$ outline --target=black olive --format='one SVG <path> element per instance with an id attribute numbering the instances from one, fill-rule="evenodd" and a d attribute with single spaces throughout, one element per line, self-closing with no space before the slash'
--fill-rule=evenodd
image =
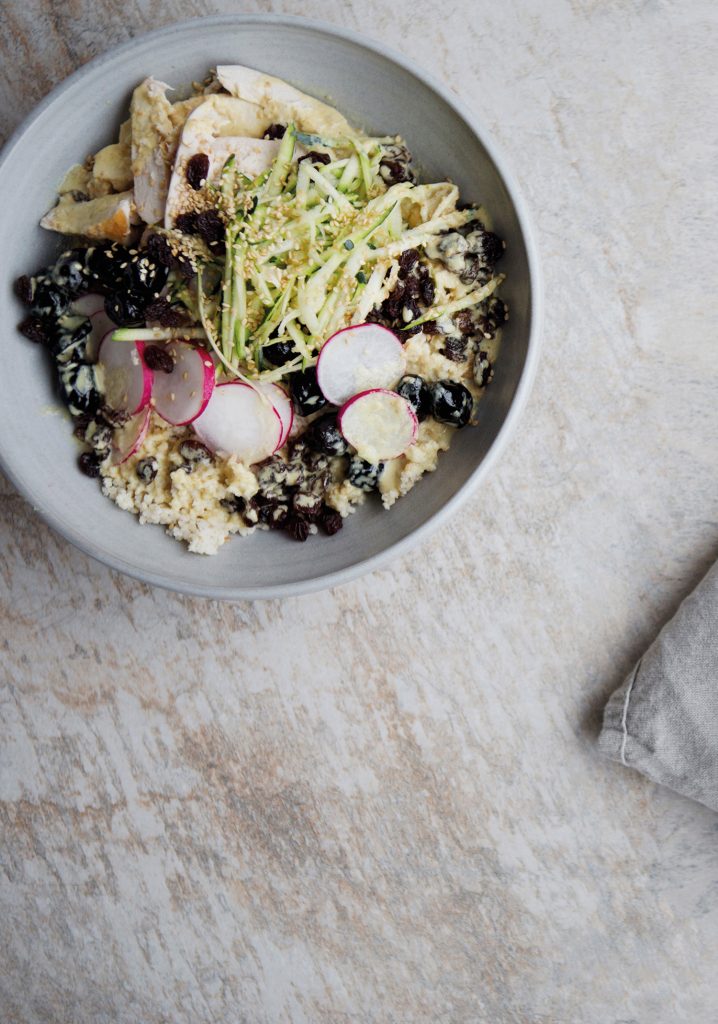
<path id="1" fill-rule="evenodd" d="M 263 359 L 270 365 L 276 368 L 284 365 L 294 357 L 295 353 L 294 346 L 292 341 L 285 341 L 273 343 L 261 349 Z"/>
<path id="2" fill-rule="evenodd" d="M 83 452 L 78 459 L 78 465 L 82 473 L 91 478 L 96 478 L 100 476 L 100 469 L 101 457 L 97 454 L 93 452 Z"/>
<path id="3" fill-rule="evenodd" d="M 74 416 L 83 413 L 92 413 L 100 406 L 101 400 L 95 367 L 84 363 L 74 362 L 69 362 L 59 367 L 60 384 L 70 411 Z"/>
<path id="4" fill-rule="evenodd" d="M 108 316 L 112 321 L 120 326 L 135 326 L 144 322 L 145 317 L 146 301 L 143 296 L 135 293 L 123 291 L 109 294 L 105 300 L 105 310 Z"/>
<path id="5" fill-rule="evenodd" d="M 88 289 L 88 283 L 89 279 L 85 264 L 86 251 L 82 249 L 75 249 L 62 252 L 51 271 L 52 282 L 67 293 L 70 297 L 75 298 Z"/>
<path id="6" fill-rule="evenodd" d="M 458 428 L 465 426 L 469 421 L 473 406 L 473 398 L 467 388 L 460 383 L 448 380 L 439 380 L 432 385 L 432 411 L 435 418 L 439 421 Z"/>
<path id="7" fill-rule="evenodd" d="M 127 283 L 128 290 L 138 295 L 146 296 L 148 299 L 157 297 L 167 282 L 170 267 L 152 259 L 149 255 L 141 253 L 131 259 L 124 271 L 124 278 Z"/>
<path id="8" fill-rule="evenodd" d="M 58 362 L 63 362 L 84 360 L 86 352 L 86 340 L 92 329 L 92 324 L 90 318 L 78 315 L 66 315 L 61 318 L 58 331 L 51 349 Z"/>
<path id="9" fill-rule="evenodd" d="M 297 408 L 301 415 L 307 416 L 323 408 L 327 403 L 318 385 L 315 367 L 300 371 L 290 374 L 290 388 L 292 397 Z"/>
<path id="10" fill-rule="evenodd" d="M 339 428 L 336 416 L 332 414 L 327 414 L 312 422 L 307 432 L 306 438 L 309 445 L 314 450 L 330 456 L 342 456 L 348 453 L 349 447 Z"/>
<path id="11" fill-rule="evenodd" d="M 111 292 L 117 288 L 132 258 L 128 250 L 123 246 L 113 243 L 88 250 L 86 264 L 91 286 L 105 292 Z"/>
<path id="12" fill-rule="evenodd" d="M 33 313 L 43 319 L 56 320 L 65 313 L 69 306 L 70 298 L 68 294 L 46 279 L 38 279 L 34 292 L 32 307 Z"/>
<path id="13" fill-rule="evenodd" d="M 432 400 L 431 391 L 425 380 L 420 375 L 406 375 L 401 379 L 396 391 L 411 405 L 419 421 L 423 421 L 432 412 Z"/>
<path id="14" fill-rule="evenodd" d="M 348 479 L 352 485 L 364 491 L 370 491 L 375 489 L 378 485 L 380 475 L 384 467 L 384 463 L 372 464 L 354 455 L 349 463 L 348 472 Z"/>

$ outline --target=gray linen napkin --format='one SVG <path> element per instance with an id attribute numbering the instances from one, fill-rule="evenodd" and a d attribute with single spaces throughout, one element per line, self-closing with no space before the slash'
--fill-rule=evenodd
<path id="1" fill-rule="evenodd" d="M 611 697 L 605 709 L 599 749 L 608 757 L 640 771 L 656 782 L 665 785 L 718 811 L 718 567 L 717 563 L 681 606 L 623 684 Z"/>

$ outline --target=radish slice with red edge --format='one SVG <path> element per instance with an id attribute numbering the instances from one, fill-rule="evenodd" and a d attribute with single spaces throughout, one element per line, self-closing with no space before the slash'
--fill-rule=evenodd
<path id="1" fill-rule="evenodd" d="M 202 349 L 182 341 L 171 341 L 162 347 L 170 354 L 175 367 L 170 374 L 155 369 L 150 404 L 162 418 L 174 425 L 186 425 L 196 419 L 207 406 L 215 387 L 215 368 L 210 356 Z"/>
<path id="2" fill-rule="evenodd" d="M 113 409 L 126 411 L 133 415 L 141 411 L 149 402 L 152 389 L 153 373 L 146 365 L 143 358 L 145 343 L 141 341 L 133 342 L 113 341 L 111 331 L 104 336 L 98 351 L 98 364 L 103 370 L 103 390 L 106 404 Z"/>
<path id="3" fill-rule="evenodd" d="M 418 431 L 418 420 L 410 404 L 400 394 L 384 389 L 373 389 L 355 396 L 347 402 L 339 412 L 339 426 L 347 442 L 353 446 L 361 458 L 372 464 L 397 457 L 402 454 L 415 442 Z"/>
<path id="4" fill-rule="evenodd" d="M 258 382 L 255 386 L 267 397 L 277 411 L 282 422 L 282 433 L 277 446 L 277 450 L 284 446 L 289 436 L 294 420 L 294 413 L 293 404 L 286 392 L 279 384 Z"/>
<path id="5" fill-rule="evenodd" d="M 131 417 L 126 423 L 115 429 L 113 435 L 110 462 L 115 466 L 123 463 L 139 450 L 145 438 L 149 428 L 151 412 L 148 406 L 140 412 Z"/>
<path id="6" fill-rule="evenodd" d="M 393 387 L 404 373 L 406 360 L 401 342 L 393 332 L 378 324 L 365 323 L 342 329 L 330 337 L 323 346 L 319 355 L 316 368 L 318 385 L 327 401 L 335 405 L 341 405 L 354 395 L 369 390 Z"/>
<path id="7" fill-rule="evenodd" d="M 214 452 L 234 456 L 248 465 L 263 461 L 276 451 L 283 433 L 282 419 L 276 408 L 251 386 L 240 381 L 233 381 L 215 386 L 210 400 L 205 409 L 192 425 L 199 439 Z"/>

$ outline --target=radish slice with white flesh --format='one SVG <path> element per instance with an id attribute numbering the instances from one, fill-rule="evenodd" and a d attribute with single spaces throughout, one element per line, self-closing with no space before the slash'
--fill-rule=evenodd
<path id="1" fill-rule="evenodd" d="M 215 387 L 215 367 L 207 352 L 186 342 L 173 340 L 163 347 L 171 355 L 174 365 L 172 372 L 166 373 L 161 370 L 155 370 L 152 390 L 151 405 L 162 418 L 174 425 L 186 425 L 196 419 L 207 406 Z"/>
<path id="2" fill-rule="evenodd" d="M 72 306 L 72 311 L 78 315 L 90 317 L 104 309 L 104 296 L 98 293 L 88 293 L 73 301 Z"/>
<path id="3" fill-rule="evenodd" d="M 149 403 L 152 389 L 153 373 L 145 364 L 143 356 L 145 345 L 144 341 L 128 342 L 112 340 L 112 331 L 109 331 L 102 340 L 98 352 L 98 365 L 103 369 L 105 402 L 112 409 L 127 411 L 132 415 L 141 411 Z"/>
<path id="4" fill-rule="evenodd" d="M 393 332 L 378 324 L 366 323 L 345 328 L 337 332 L 326 341 L 319 355 L 316 368 L 318 385 L 327 401 L 335 405 L 341 405 L 354 395 L 372 389 L 382 389 L 394 386 L 404 373 L 406 360 L 401 342 Z"/>
<path id="5" fill-rule="evenodd" d="M 90 316 L 92 328 L 87 340 L 87 359 L 91 362 L 95 361 L 98 357 L 100 345 L 106 335 L 118 329 L 118 325 L 112 321 L 103 308 Z"/>
<path id="6" fill-rule="evenodd" d="M 192 425 L 199 439 L 214 452 L 234 456 L 248 465 L 263 461 L 276 451 L 283 433 L 283 424 L 279 413 L 272 403 L 251 386 L 239 381 L 232 381 L 216 386 L 207 407 Z"/>
<path id="7" fill-rule="evenodd" d="M 258 382 L 255 386 L 267 397 L 277 411 L 282 423 L 282 433 L 277 446 L 277 450 L 284 446 L 289 436 L 294 420 L 294 413 L 293 404 L 286 392 L 279 384 Z"/>
<path id="8" fill-rule="evenodd" d="M 140 449 L 148 431 L 151 413 L 148 405 L 140 412 L 131 417 L 126 423 L 115 429 L 113 435 L 110 462 L 114 465 L 122 464 Z"/>
<path id="9" fill-rule="evenodd" d="M 349 400 L 339 412 L 339 426 L 347 442 L 355 448 L 359 457 L 374 465 L 384 460 L 392 459 L 401 455 L 415 442 L 418 431 L 418 420 L 410 404 L 401 396 L 394 392 L 383 389 L 376 389 L 363 392 Z"/>
<path id="10" fill-rule="evenodd" d="M 109 331 L 117 329 L 117 325 L 112 321 L 105 311 L 105 297 L 98 293 L 89 293 L 75 300 L 72 304 L 72 311 L 78 315 L 90 317 L 92 326 L 91 331 L 87 338 L 86 347 L 86 354 L 88 361 L 92 362 L 96 360 L 100 344 L 104 337 Z"/>

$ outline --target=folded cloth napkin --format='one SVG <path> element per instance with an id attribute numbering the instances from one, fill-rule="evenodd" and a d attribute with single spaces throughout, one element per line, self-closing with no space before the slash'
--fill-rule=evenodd
<path id="1" fill-rule="evenodd" d="M 682 605 L 618 690 L 611 697 L 605 709 L 599 748 L 608 757 L 640 771 L 656 782 L 665 785 L 718 811 L 718 567 L 717 563 Z"/>

